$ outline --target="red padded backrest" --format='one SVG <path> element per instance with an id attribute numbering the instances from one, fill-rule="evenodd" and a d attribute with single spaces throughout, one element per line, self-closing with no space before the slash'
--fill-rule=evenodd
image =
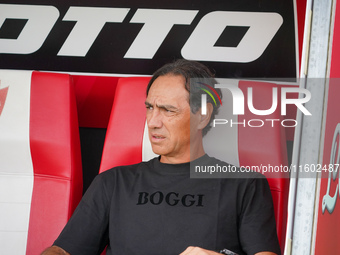
<path id="1" fill-rule="evenodd" d="M 82 196 L 82 177 L 81 158 L 78 123 L 76 107 L 74 89 L 69 75 L 39 72 L 19 71 L 0 71 L 1 88 L 7 86 L 8 92 L 0 118 L 0 130 L 6 131 L 6 137 L 0 135 L 0 163 L 4 162 L 4 168 L 0 170 L 0 179 L 5 180 L 7 184 L 8 194 L 0 198 L 5 201 L 5 207 L 13 213 L 7 215 L 8 223 L 7 229 L 12 235 L 6 244 L 4 239 L 0 238 L 0 254 L 40 254 L 44 249 L 52 244 L 66 223 Z M 6 158 L 2 158 L 1 150 L 5 147 L 8 152 Z M 17 165 L 18 161 L 25 162 L 25 164 Z M 23 150 L 15 149 L 16 145 Z M 24 212 L 24 216 L 16 217 Z"/>
<path id="2" fill-rule="evenodd" d="M 272 84 L 257 82 L 240 81 L 239 87 L 246 96 L 246 91 L 248 87 L 253 87 L 253 101 L 255 109 L 269 109 L 272 104 L 272 94 L 273 88 L 277 88 L 278 94 L 278 106 L 276 111 L 270 115 L 261 116 L 255 115 L 249 111 L 248 107 L 245 107 L 245 116 L 239 116 L 239 121 L 248 121 L 252 119 L 262 120 L 265 124 L 259 128 L 246 126 L 245 128 L 239 127 L 238 140 L 239 138 L 239 157 L 240 165 L 247 166 L 251 165 L 254 166 L 288 166 L 287 151 L 286 145 L 285 128 L 281 123 L 283 120 L 281 115 L 280 100 L 280 86 Z M 278 235 L 282 249 L 283 250 L 285 240 L 287 213 L 289 186 L 289 172 L 264 173 L 268 180 L 272 195 L 274 204 Z M 284 125 L 293 125 L 288 122 Z M 273 123 L 267 120 L 275 120 Z M 258 126 L 259 123 L 252 123 Z"/>
<path id="3" fill-rule="evenodd" d="M 132 164 L 142 162 L 142 153 L 143 135 L 146 118 L 145 116 L 146 112 L 145 104 L 146 94 L 146 87 L 151 77 L 128 77 L 126 78 L 121 78 L 118 82 L 116 90 L 116 95 L 114 100 L 105 140 L 100 169 L 100 172 L 104 171 L 115 166 Z"/>
<path id="4" fill-rule="evenodd" d="M 223 107 L 215 118 L 228 120 L 229 125 L 219 125 L 214 132 L 209 132 L 204 138 L 204 146 L 207 153 L 230 163 L 241 166 L 258 166 L 271 164 L 273 166 L 287 166 L 287 153 L 284 127 L 281 124 L 280 107 L 269 116 L 261 116 L 253 115 L 245 106 L 245 115 L 232 115 L 232 101 L 227 89 L 222 89 L 224 99 L 223 104 L 230 104 L 230 107 Z M 114 166 L 133 164 L 149 158 L 145 154 L 153 155 L 145 150 L 150 150 L 149 142 L 145 133 L 145 92 L 147 84 L 150 78 L 131 77 L 129 78 L 121 78 L 118 83 L 113 107 L 105 141 L 100 170 L 102 172 Z M 278 235 L 282 249 L 284 245 L 289 178 L 286 172 L 275 176 L 267 175 L 273 198 Z M 243 81 L 237 81 L 237 86 L 247 95 L 246 89 L 250 85 L 254 86 L 254 107 L 259 110 L 270 109 L 272 101 L 272 89 L 278 85 L 258 82 L 256 84 Z M 248 122 L 252 119 L 257 119 L 249 124 L 254 126 L 261 124 L 260 119 L 266 123 L 261 127 L 249 127 Z M 264 119 L 273 119 L 280 120 L 273 125 Z M 237 124 L 230 127 L 230 121 Z M 217 144 L 225 147 L 222 151 Z M 247 96 L 244 101 L 247 102 Z"/>

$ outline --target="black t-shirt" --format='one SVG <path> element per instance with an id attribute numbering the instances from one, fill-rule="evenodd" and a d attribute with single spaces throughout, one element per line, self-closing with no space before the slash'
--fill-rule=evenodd
<path id="1" fill-rule="evenodd" d="M 131 255 L 137 254 L 150 255 L 171 255 L 180 254 L 189 246 L 197 246 L 211 250 L 218 250 L 226 248 L 240 254 L 252 254 L 262 251 L 270 251 L 280 254 L 280 250 L 276 234 L 276 229 L 271 194 L 266 178 L 234 178 L 212 179 L 190 179 L 189 163 L 179 164 L 165 164 L 160 162 L 158 157 L 149 161 L 134 165 L 113 168 L 97 176 L 91 185 L 68 223 L 54 244 L 63 248 L 73 255 L 99 254 L 106 245 L 108 254 Z M 212 164 L 224 163 L 206 155 L 199 159 Z"/>

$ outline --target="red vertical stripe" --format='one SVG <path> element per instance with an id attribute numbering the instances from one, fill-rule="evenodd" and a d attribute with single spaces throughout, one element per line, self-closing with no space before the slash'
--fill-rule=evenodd
<path id="1" fill-rule="evenodd" d="M 0 116 L 4 107 L 7 95 L 8 89 L 8 87 L 0 89 Z"/>
<path id="2" fill-rule="evenodd" d="M 82 177 L 79 133 L 74 92 L 68 75 L 64 74 L 57 74 L 33 72 L 31 84 L 30 125 L 30 143 L 34 172 L 34 181 L 27 249 L 27 255 L 40 254 L 42 250 L 51 245 L 66 223 L 82 195 Z"/>

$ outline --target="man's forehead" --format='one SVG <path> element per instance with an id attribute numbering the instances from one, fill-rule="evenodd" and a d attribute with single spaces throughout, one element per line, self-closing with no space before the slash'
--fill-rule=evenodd
<path id="1" fill-rule="evenodd" d="M 188 92 L 185 87 L 185 78 L 179 75 L 164 75 L 166 76 L 161 76 L 156 79 L 155 80 L 152 84 L 149 91 L 148 96 L 149 97 L 158 97 L 162 99 L 182 97 L 186 97 L 188 96 Z"/>
<path id="2" fill-rule="evenodd" d="M 185 102 L 187 102 L 188 104 L 187 98 L 184 96 L 170 97 L 170 95 L 153 96 L 149 94 L 145 101 L 145 104 L 151 105 L 164 106 L 172 106 L 176 107 L 183 104 Z"/>
<path id="3" fill-rule="evenodd" d="M 155 105 L 171 105 L 176 107 L 180 105 L 187 104 L 189 104 L 188 95 L 188 93 L 185 93 L 185 91 L 181 93 L 149 93 L 147 97 L 145 102 L 148 104 Z"/>

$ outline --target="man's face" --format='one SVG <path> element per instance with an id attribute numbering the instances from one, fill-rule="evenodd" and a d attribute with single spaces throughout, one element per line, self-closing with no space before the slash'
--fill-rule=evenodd
<path id="1" fill-rule="evenodd" d="M 187 162 L 190 157 L 190 116 L 194 114 L 191 113 L 188 97 L 189 99 L 189 94 L 185 87 L 185 78 L 179 75 L 165 75 L 157 78 L 153 83 L 146 99 L 147 114 L 146 115 L 150 139 L 153 151 L 157 154 L 161 155 L 161 162 L 168 163 L 172 163 Z"/>

